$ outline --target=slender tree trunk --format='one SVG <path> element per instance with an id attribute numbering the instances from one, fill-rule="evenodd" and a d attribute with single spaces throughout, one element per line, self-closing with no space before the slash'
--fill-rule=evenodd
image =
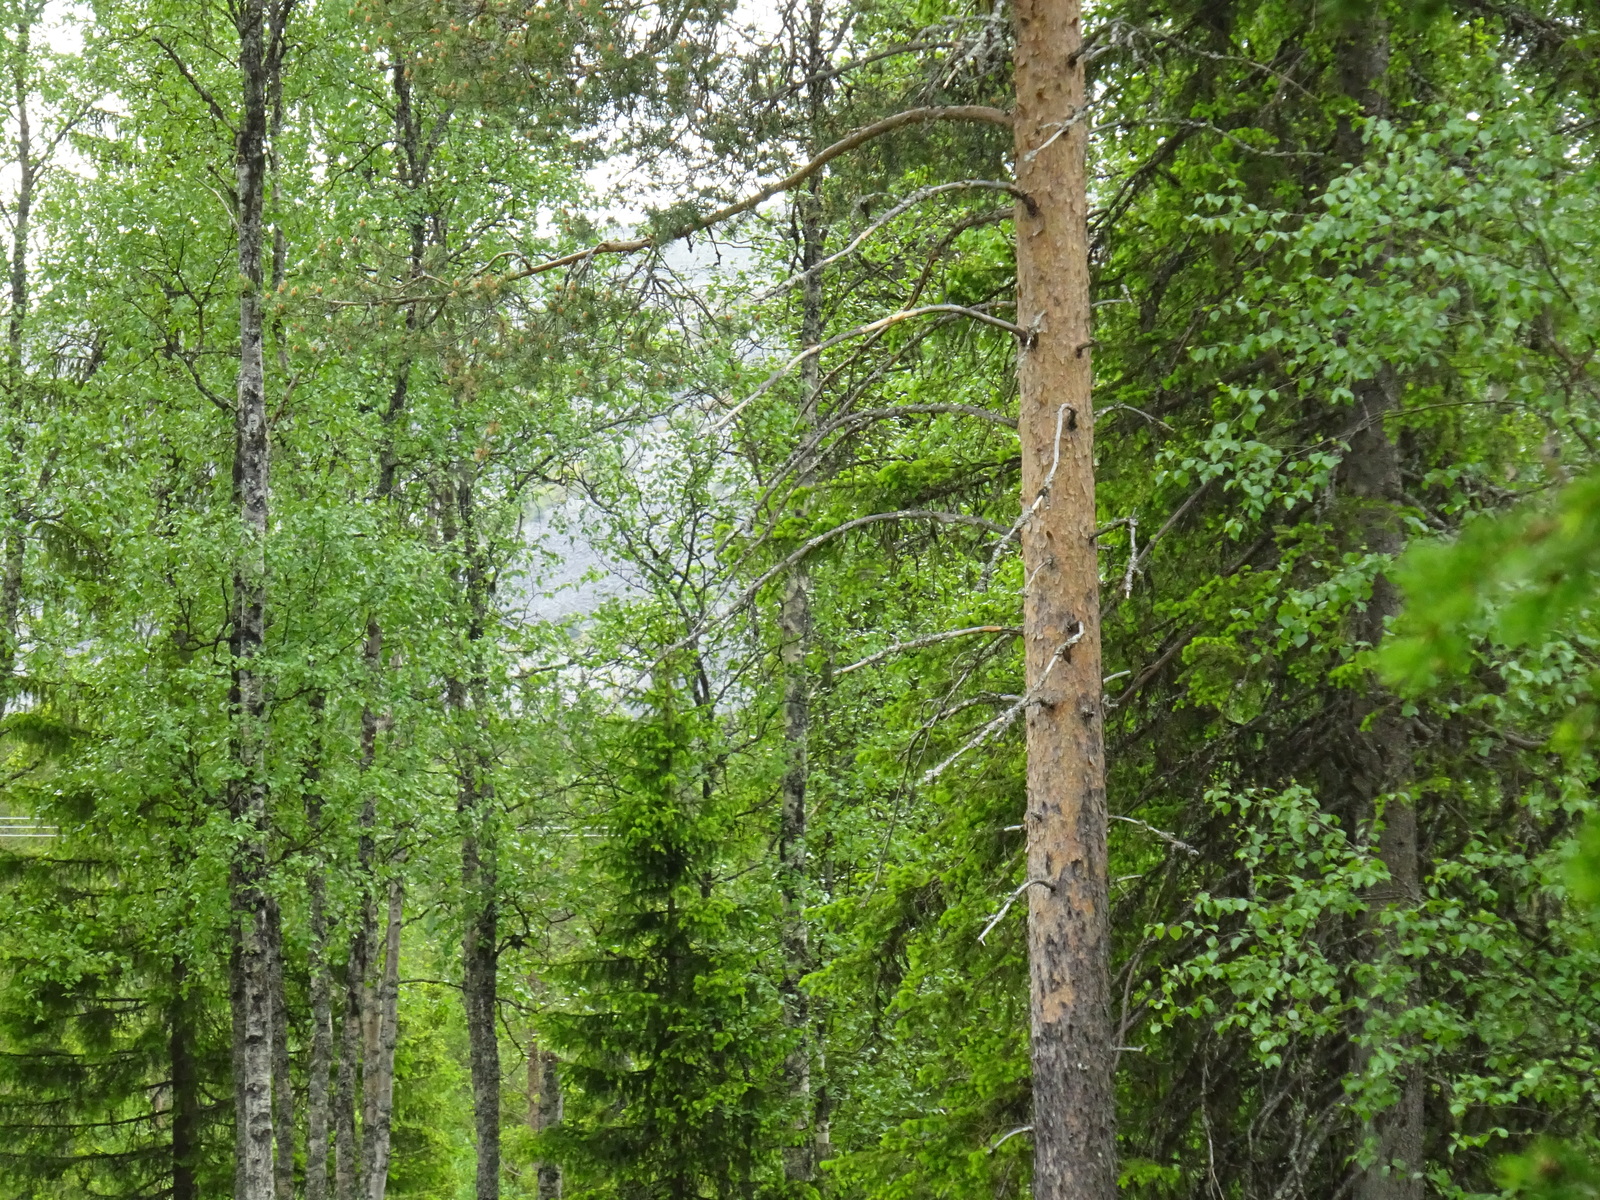
<path id="1" fill-rule="evenodd" d="M 1028 691 L 1027 788 L 1028 887 L 1035 1163 L 1033 1189 L 1038 1200 L 1113 1200 L 1117 1193 L 1109 981 L 1109 929 L 1098 582 L 1091 389 L 1085 159 L 1088 123 L 1080 118 L 1085 97 L 1082 65 L 1076 57 L 1082 38 L 1078 0 L 1017 0 L 1015 6 L 1016 176 L 1023 198 L 1016 209 L 1018 322 L 1032 337 L 1018 352 L 1024 501 L 1032 511 L 1020 534 L 1028 586 L 1024 614 Z"/>
<path id="2" fill-rule="evenodd" d="M 462 565 L 460 580 L 465 620 L 465 683 L 460 676 L 448 680 L 448 700 L 459 721 L 458 815 L 462 830 L 461 871 L 465 908 L 463 938 L 463 999 L 467 1026 L 477 1154 L 475 1200 L 498 1200 L 500 1167 L 500 1105 L 501 1069 L 497 1031 L 498 919 L 497 843 L 493 810 L 492 759 L 483 722 L 488 710 L 487 683 L 481 658 L 486 648 L 491 583 L 484 545 L 480 543 L 471 464 L 457 462 L 444 517 L 445 542 L 458 544 Z"/>
<path id="3" fill-rule="evenodd" d="M 331 1000 L 332 976 L 328 956 L 328 931 L 325 876 L 319 866 L 312 869 L 307 880 L 310 906 L 310 951 L 309 955 L 311 1040 L 308 1067 L 307 1102 L 306 1200 L 328 1200 L 328 1143 L 330 1128 L 330 1078 L 333 1044 Z"/>
<path id="4" fill-rule="evenodd" d="M 23 359 L 23 336 L 30 303 L 28 245 L 37 171 L 33 153 L 29 108 L 32 12 L 25 11 L 18 23 L 13 76 L 13 98 L 18 126 L 17 154 L 18 180 L 14 208 L 13 242 L 10 266 L 10 310 L 8 319 L 7 442 L 11 452 L 10 478 L 5 501 L 3 547 L 0 551 L 0 716 L 4 716 L 11 700 L 20 648 L 23 581 L 29 522 L 20 474 L 25 446 L 25 365 Z"/>
<path id="5" fill-rule="evenodd" d="M 332 1009 L 332 976 L 329 956 L 326 878 L 322 855 L 324 798 L 321 786 L 325 694 L 318 692 L 309 701 L 313 722 L 313 742 L 304 773 L 305 816 L 317 857 L 306 875 L 309 911 L 308 975 L 309 979 L 310 1041 L 307 1069 L 307 1097 L 306 1200 L 328 1200 L 328 1144 L 331 1117 L 330 1082 L 333 1046 Z"/>
<path id="6" fill-rule="evenodd" d="M 172 1092 L 171 1128 L 172 1200 L 199 1200 L 194 1158 L 198 1147 L 200 1112 L 199 1072 L 194 1053 L 194 1031 L 189 1000 L 186 994 L 188 968 L 182 957 L 175 955 L 172 962 L 172 995 L 169 1011 L 169 1051 Z"/>
<path id="7" fill-rule="evenodd" d="M 1358 425 L 1339 475 L 1348 498 L 1361 507 L 1356 521 L 1366 551 L 1397 556 L 1405 546 L 1400 510 L 1404 503 L 1400 454 L 1384 427 L 1384 417 L 1398 403 L 1398 382 L 1389 376 L 1357 387 Z M 1376 1159 L 1356 1180 L 1355 1200 L 1423 1200 L 1425 1080 L 1415 1063 L 1399 1067 L 1397 1103 L 1375 1115 L 1361 1133 L 1376 1143 Z M 1411 767 L 1412 740 L 1409 721 L 1400 714 L 1394 699 L 1373 682 L 1355 706 L 1346 778 L 1357 820 L 1374 819 L 1379 798 L 1397 791 Z M 1398 945 L 1384 918 L 1395 907 L 1414 907 L 1421 899 L 1416 810 L 1408 800 L 1397 796 L 1386 803 L 1376 850 L 1390 880 L 1369 890 L 1365 953 L 1375 960 L 1393 959 Z M 1402 606 L 1398 590 L 1385 574 L 1376 575 L 1370 600 L 1353 628 L 1354 640 L 1375 645 L 1382 637 L 1386 621 L 1398 615 Z M 1415 998 L 1405 995 L 1374 1004 L 1369 1011 L 1368 1041 L 1358 1044 L 1353 1065 L 1358 1074 L 1367 1072 L 1380 1049 L 1381 1025 Z"/>
<path id="8" fill-rule="evenodd" d="M 357 928 L 352 933 L 346 968 L 339 1055 L 334 1106 L 334 1180 L 336 1200 L 358 1200 L 359 1162 L 356 1127 L 357 1090 L 359 1079 L 365 992 L 370 943 L 369 905 L 364 904 Z"/>
<path id="9" fill-rule="evenodd" d="M 289 1028 L 284 968 L 281 912 L 276 900 L 269 896 L 267 900 L 268 937 L 269 941 L 268 980 L 272 1014 L 272 1091 L 275 1147 L 274 1182 L 276 1196 L 288 1200 L 294 1195 L 294 1139 L 295 1119 L 288 1039 Z"/>
<path id="10" fill-rule="evenodd" d="M 818 1156 L 812 1073 L 817 1051 L 810 1000 L 801 982 L 811 967 L 810 937 L 805 912 L 808 879 L 807 836 L 811 691 L 807 663 L 812 644 L 811 576 L 804 560 L 789 570 L 779 620 L 784 686 L 784 732 L 787 763 L 782 785 L 778 844 L 784 966 L 781 990 L 785 1021 L 793 1041 L 785 1063 L 785 1078 L 794 1114 L 793 1141 L 785 1149 L 785 1178 L 794 1183 L 809 1183 L 815 1179 Z M 821 0 L 809 0 L 803 49 L 809 129 L 809 152 L 821 149 L 821 120 L 826 91 L 823 34 L 826 12 Z M 795 198 L 801 269 L 808 273 L 823 259 L 825 242 L 820 177 L 814 176 Z M 821 385 L 821 356 L 812 354 L 802 365 L 799 437 L 808 444 L 817 428 Z M 823 338 L 823 295 L 820 275 L 806 274 L 801 291 L 801 341 L 804 348 L 818 346 Z M 796 482 L 804 489 L 815 483 L 815 466 L 809 454 L 797 465 Z"/>
<path id="11" fill-rule="evenodd" d="M 527 1068 L 528 1082 L 528 1126 L 534 1134 L 559 1125 L 565 1115 L 559 1075 L 559 1059 L 554 1052 L 539 1045 L 536 1037 L 530 1040 Z M 536 1164 L 536 1200 L 560 1200 L 562 1192 L 562 1172 L 559 1164 L 552 1161 L 541 1161 Z"/>
<path id="12" fill-rule="evenodd" d="M 398 1034 L 398 989 L 404 892 L 402 880 L 395 878 L 389 882 L 384 943 L 384 957 L 374 1008 L 375 1037 L 364 1074 L 367 1103 L 363 1124 L 363 1175 L 365 1200 L 383 1200 L 386 1189 L 390 1148 L 395 1056 Z"/>
<path id="13" fill-rule="evenodd" d="M 807 874 L 806 832 L 810 713 L 810 684 L 806 662 L 812 641 L 811 578 L 803 561 L 789 570 L 779 620 L 784 681 L 784 732 L 787 763 L 782 785 L 778 846 L 780 891 L 783 909 L 782 945 L 785 965 L 781 988 L 785 1021 L 794 1040 L 784 1066 L 788 1091 L 795 1110 L 794 1143 L 785 1148 L 785 1176 L 793 1182 L 810 1182 L 815 1174 L 812 1080 L 813 1042 L 809 1001 L 800 981 L 810 968 L 809 934 L 805 914 Z M 798 197 L 802 269 L 809 269 L 822 259 L 823 237 L 819 196 L 814 186 Z M 800 438 L 809 440 L 816 426 L 820 373 L 819 356 L 813 355 L 802 365 Z M 822 334 L 822 298 L 820 280 L 812 275 L 803 284 L 801 341 L 806 348 L 820 344 Z M 811 484 L 814 472 L 808 462 L 800 465 L 796 478 L 802 487 Z"/>
<path id="14" fill-rule="evenodd" d="M 1356 430 L 1339 474 L 1344 493 L 1358 508 L 1355 528 L 1365 551 L 1395 557 L 1406 547 L 1401 512 L 1405 504 L 1400 453 L 1385 429 L 1385 416 L 1399 405 L 1401 383 L 1391 370 L 1357 386 Z M 1380 1113 L 1362 1130 L 1362 1138 L 1376 1141 L 1376 1160 L 1356 1179 L 1355 1200 L 1421 1200 L 1423 1194 L 1425 1080 L 1413 1064 L 1400 1069 L 1397 1103 Z M 1344 780 L 1357 822 L 1374 818 L 1377 799 L 1400 788 L 1411 766 L 1411 723 L 1399 714 L 1393 699 L 1373 680 L 1351 716 L 1351 754 Z M 1376 850 L 1391 879 L 1370 892 L 1365 952 L 1372 958 L 1391 957 L 1395 949 L 1392 934 L 1383 925 L 1386 910 L 1420 902 L 1416 811 L 1408 800 L 1388 802 Z M 1351 27 L 1339 45 L 1337 65 L 1340 89 L 1368 120 L 1386 116 L 1388 106 L 1380 88 L 1389 66 L 1390 40 L 1386 20 L 1376 15 Z M 1400 613 L 1401 595 L 1382 572 L 1375 578 L 1368 606 L 1353 624 L 1354 640 L 1374 645 L 1381 639 L 1386 622 Z M 1366 154 L 1358 125 L 1347 113 L 1339 118 L 1334 150 L 1340 163 L 1359 164 Z M 1353 1066 L 1359 1074 L 1368 1070 L 1377 1047 L 1366 1043 L 1357 1047 Z M 1379 1004 L 1370 1011 L 1379 1023 L 1393 1016 L 1394 1004 Z"/>
<path id="15" fill-rule="evenodd" d="M 499 1200 L 501 1070 L 496 1023 L 498 958 L 497 885 L 492 840 L 481 836 L 485 823 L 485 810 L 492 799 L 492 788 L 485 779 L 481 764 L 475 763 L 462 783 L 463 815 L 469 826 L 462 845 L 462 878 L 469 907 L 463 945 L 463 991 L 467 1025 L 477 1154 L 475 1200 Z"/>
<path id="16" fill-rule="evenodd" d="M 231 894 L 236 940 L 235 1025 L 237 1200 L 273 1200 L 273 1163 L 271 957 L 265 892 L 266 786 L 265 682 L 258 661 L 264 638 L 267 583 L 265 549 L 268 519 L 269 439 L 263 356 L 263 204 L 266 178 L 267 99 L 272 69 L 265 0 L 243 0 L 235 10 L 242 98 L 236 140 L 237 243 L 240 281 L 240 350 L 235 414 L 234 501 L 240 524 L 240 542 L 235 558 L 230 635 L 233 666 L 231 696 L 233 779 L 229 787 L 230 813 L 239 830 L 231 873 Z"/>

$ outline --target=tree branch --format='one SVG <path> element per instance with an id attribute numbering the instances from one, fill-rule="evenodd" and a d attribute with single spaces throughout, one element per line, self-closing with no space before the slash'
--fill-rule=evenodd
<path id="1" fill-rule="evenodd" d="M 959 637 L 977 634 L 1006 634 L 1020 637 L 1023 631 L 1019 628 L 995 625 L 986 625 L 943 632 L 892 645 L 881 651 L 833 672 L 834 677 L 842 676 L 882 661 L 898 653 L 921 648 Z"/>
<path id="2" fill-rule="evenodd" d="M 656 249 L 750 211 L 774 196 L 793 189 L 837 158 L 880 136 L 910 125 L 941 121 L 990 124 L 1010 128 L 1011 116 L 1001 110 L 986 106 L 963 105 L 922 107 L 901 112 L 856 131 L 828 147 L 794 172 L 741 200 L 676 227 L 667 233 L 622 241 L 607 241 L 585 250 L 529 266 L 507 277 L 508 281 L 525 278 L 584 261 L 602 254 L 626 254 L 645 249 Z"/>
<path id="3" fill-rule="evenodd" d="M 151 34 L 151 38 L 175 65 L 182 76 L 207 105 L 215 117 L 236 137 L 237 132 L 234 126 L 218 103 L 209 92 L 192 73 L 185 62 L 161 38 Z"/>

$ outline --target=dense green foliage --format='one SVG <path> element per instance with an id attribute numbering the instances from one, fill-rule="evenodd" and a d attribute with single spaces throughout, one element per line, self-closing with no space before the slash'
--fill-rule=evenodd
<path id="1" fill-rule="evenodd" d="M 306 0 L 288 13 L 283 93 L 273 97 L 266 358 L 273 458 L 268 601 L 268 890 L 278 917 L 296 1195 L 306 1189 L 315 1099 L 369 1137 L 379 1110 L 350 1071 L 378 1069 L 386 969 L 396 990 L 391 1196 L 473 1197 L 484 1028 L 495 1052 L 504 1195 L 595 1197 L 1022 1197 L 1031 1174 L 1021 621 L 1010 134 L 995 125 L 922 122 L 870 141 L 734 222 L 637 253 L 578 254 L 629 225 L 664 234 L 765 184 L 851 131 L 913 106 L 1011 104 L 1009 14 L 984 0 L 779 4 Z M 1382 1130 L 1419 1095 L 1427 1196 L 1592 1195 L 1600 1146 L 1600 817 L 1595 814 L 1600 544 L 1600 170 L 1595 139 L 1600 17 L 1576 0 L 1418 5 L 1380 0 L 1104 0 L 1088 9 L 1097 442 L 1122 1189 L 1134 1197 L 1346 1197 L 1381 1170 Z M 7 0 L 0 13 L 10 271 L 0 386 L 0 1192 L 21 1197 L 224 1197 L 234 1176 L 229 874 L 242 829 L 231 814 L 230 586 L 241 539 L 230 484 L 239 312 L 233 185 L 238 44 L 226 5 L 104 0 L 80 11 Z M 803 870 L 789 867 L 783 800 L 799 762 L 805 789 Z M 377 952 L 394 908 L 398 963 Z"/>

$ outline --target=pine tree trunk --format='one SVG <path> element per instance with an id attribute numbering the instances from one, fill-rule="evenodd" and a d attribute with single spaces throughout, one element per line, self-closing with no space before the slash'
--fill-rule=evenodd
<path id="1" fill-rule="evenodd" d="M 1024 614 L 1029 709 L 1027 713 L 1028 877 L 1039 882 L 1028 888 L 1033 1080 L 1034 1195 L 1040 1200 L 1113 1200 L 1117 1193 L 1109 981 L 1109 928 L 1096 529 L 1086 209 L 1084 79 L 1076 54 L 1082 40 L 1078 0 L 1018 0 L 1015 6 L 1016 178 L 1024 197 L 1016 207 L 1018 323 L 1033 335 L 1019 350 L 1020 427 L 1023 455 L 1023 500 L 1033 510 L 1021 533 L 1027 587 Z"/>
<path id="2" fill-rule="evenodd" d="M 169 1011 L 169 1052 L 172 1094 L 171 1126 L 172 1200 L 199 1200 L 195 1166 L 200 1117 L 200 1083 L 194 1048 L 194 1031 L 189 1000 L 185 993 L 188 975 L 187 964 L 180 956 L 174 956 L 172 966 L 172 994 Z"/>
<path id="3" fill-rule="evenodd" d="M 235 10 L 242 98 L 236 141 L 237 244 L 240 282 L 240 348 L 235 416 L 234 501 L 241 529 L 234 567 L 230 643 L 234 663 L 231 692 L 233 778 L 229 787 L 230 813 L 239 830 L 230 878 L 236 949 L 234 957 L 236 1140 L 236 1200 L 273 1200 L 272 1030 L 269 939 L 264 888 L 266 819 L 265 741 L 265 683 L 257 663 L 265 635 L 266 571 L 265 546 L 268 518 L 269 440 L 263 359 L 262 222 L 266 169 L 268 57 L 265 2 L 244 0 Z"/>
<path id="4" fill-rule="evenodd" d="M 390 1155 L 395 1056 L 398 1036 L 398 990 L 404 894 L 403 882 L 397 878 L 389 882 L 384 944 L 384 960 L 375 1005 L 376 1036 L 373 1051 L 366 1060 L 364 1075 L 368 1104 L 363 1123 L 363 1173 L 365 1200 L 384 1200 Z"/>

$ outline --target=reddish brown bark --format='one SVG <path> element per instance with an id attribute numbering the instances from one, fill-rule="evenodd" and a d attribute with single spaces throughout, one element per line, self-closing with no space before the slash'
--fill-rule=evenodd
<path id="1" fill-rule="evenodd" d="M 1109 991 L 1109 934 L 1098 583 L 1091 382 L 1083 71 L 1075 55 L 1082 41 L 1078 0 L 1018 0 L 1015 6 L 1016 146 L 1018 322 L 1031 335 L 1019 351 L 1020 426 L 1023 454 L 1023 500 L 1032 509 L 1021 536 L 1027 584 L 1024 617 L 1028 687 L 1028 845 L 1029 924 L 1035 1161 L 1034 1194 L 1039 1200 L 1110 1200 L 1117 1195 Z"/>

